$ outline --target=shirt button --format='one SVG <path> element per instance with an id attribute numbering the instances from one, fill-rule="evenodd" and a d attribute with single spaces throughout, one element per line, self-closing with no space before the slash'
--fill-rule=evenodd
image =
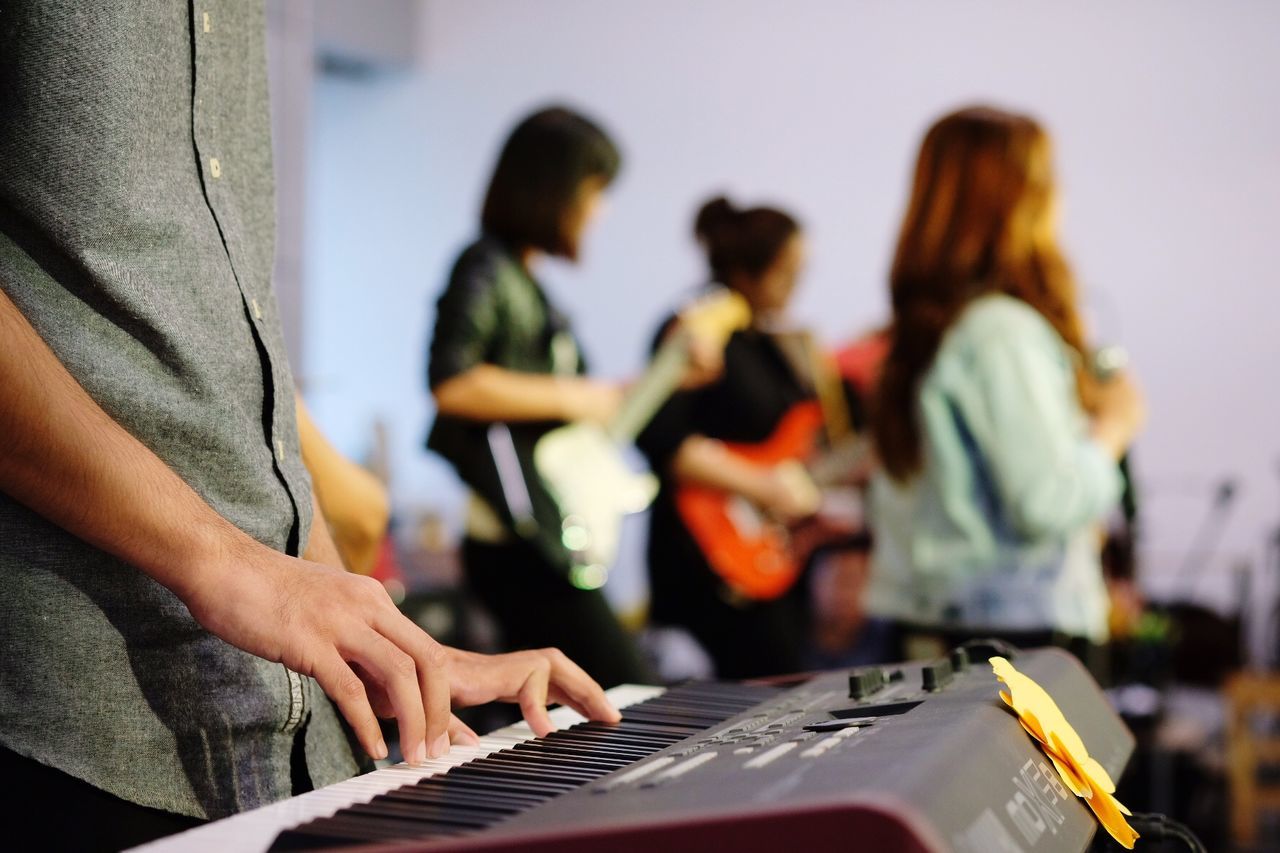
<path id="1" fill-rule="evenodd" d="M 283 463 L 285 456 L 285 447 L 283 441 L 279 439 L 276 439 L 275 446 L 277 461 Z"/>
<path id="2" fill-rule="evenodd" d="M 253 314 L 256 319 L 261 320 L 263 317 L 263 313 L 257 300 L 251 298 L 250 302 Z"/>
<path id="3" fill-rule="evenodd" d="M 211 33 L 211 15 L 206 11 L 203 15 L 203 33 Z"/>
<path id="4" fill-rule="evenodd" d="M 215 179 L 220 178 L 222 173 L 220 161 L 216 158 L 211 158 L 209 164 L 211 176 Z"/>

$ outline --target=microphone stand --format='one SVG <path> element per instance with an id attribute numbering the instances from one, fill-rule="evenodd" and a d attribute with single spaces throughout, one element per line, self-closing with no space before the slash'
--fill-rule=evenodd
<path id="1" fill-rule="evenodd" d="M 1280 556 L 1280 522 L 1271 531 L 1266 541 L 1266 550 L 1264 561 L 1276 586 L 1271 592 L 1272 601 L 1264 627 L 1264 654 L 1272 657 L 1264 662 L 1268 669 L 1280 668 L 1280 633 L 1275 630 L 1280 619 Z M 1277 465 L 1277 473 L 1280 473 L 1280 465 Z"/>
<path id="2" fill-rule="evenodd" d="M 1233 507 L 1236 493 L 1236 482 L 1229 478 L 1222 481 L 1216 490 L 1208 512 L 1203 517 L 1184 559 L 1174 577 L 1174 596 L 1190 599 L 1194 591 L 1195 579 L 1190 577 L 1197 567 L 1202 567 L 1205 559 L 1215 551 L 1226 529 L 1226 522 Z"/>

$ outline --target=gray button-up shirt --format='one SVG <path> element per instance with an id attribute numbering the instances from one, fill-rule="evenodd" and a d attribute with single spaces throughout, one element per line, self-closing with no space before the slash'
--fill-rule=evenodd
<path id="1" fill-rule="evenodd" d="M 0 2 L 0 285 L 90 395 L 119 423 L 153 450 L 225 518 L 270 547 L 296 555 L 310 535 L 310 480 L 301 462 L 289 370 L 270 284 L 274 216 L 262 7 L 247 0 L 84 4 L 67 0 Z M 303 731 L 309 772 L 317 785 L 354 774 L 356 763 L 334 709 L 314 682 L 227 645 L 202 629 L 169 590 L 0 495 L 0 743 L 128 800 L 188 815 L 217 817 L 290 795 L 290 752 Z"/>

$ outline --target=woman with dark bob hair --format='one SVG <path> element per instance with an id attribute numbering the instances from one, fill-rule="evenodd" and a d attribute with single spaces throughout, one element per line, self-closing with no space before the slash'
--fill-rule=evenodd
<path id="1" fill-rule="evenodd" d="M 1056 193 L 1048 134 L 1030 117 L 978 106 L 946 115 L 931 127 L 923 142 L 891 272 L 892 338 L 871 419 L 882 470 L 872 482 L 873 567 L 867 609 L 897 622 L 901 653 L 920 657 L 971 637 L 1000 636 L 1022 645 L 1063 644 L 1086 656 L 1107 637 L 1108 600 L 1100 567 L 1100 522 L 1118 501 L 1122 481 L 1116 464 L 1140 428 L 1144 415 L 1139 392 L 1124 372 L 1103 382 L 1091 373 L 1072 274 L 1059 248 L 1056 233 Z"/>
<path id="2" fill-rule="evenodd" d="M 429 356 L 429 384 L 438 412 L 427 445 L 451 460 L 471 490 L 462 555 L 468 587 L 495 618 L 509 649 L 557 646 L 604 686 L 648 680 L 648 670 L 599 589 L 582 589 L 572 583 L 565 570 L 521 532 L 501 491 L 483 488 L 500 480 L 504 489 L 537 489 L 537 481 L 516 486 L 489 452 L 484 439 L 490 424 L 543 428 L 574 421 L 610 423 L 623 397 L 620 385 L 589 378 L 567 318 L 552 303 L 534 273 L 545 255 L 575 260 L 604 193 L 620 167 L 620 154 L 610 137 L 591 120 L 560 106 L 534 112 L 515 127 L 502 149 L 484 201 L 480 237 L 461 253 L 439 298 Z"/>

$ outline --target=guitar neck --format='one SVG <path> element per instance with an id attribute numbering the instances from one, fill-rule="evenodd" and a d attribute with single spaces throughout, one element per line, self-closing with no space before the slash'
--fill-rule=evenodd
<path id="1" fill-rule="evenodd" d="M 632 386 L 622 404 L 620 411 L 608 429 L 610 436 L 619 444 L 629 444 L 636 438 L 680 384 L 689 362 L 687 333 L 677 330 L 663 343 L 638 381 Z"/>

